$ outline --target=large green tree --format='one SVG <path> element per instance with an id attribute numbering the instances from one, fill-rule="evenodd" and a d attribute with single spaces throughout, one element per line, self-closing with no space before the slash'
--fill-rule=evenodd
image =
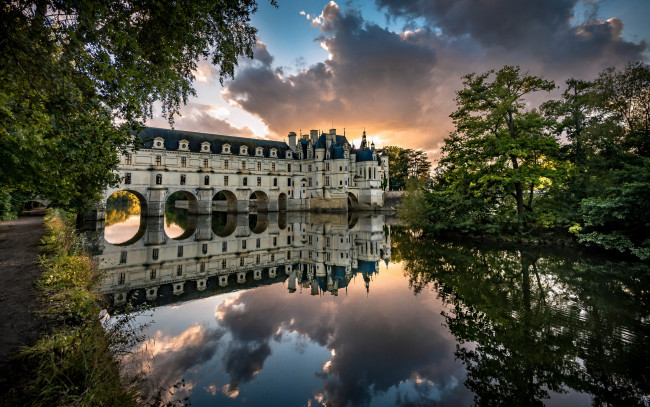
<path id="1" fill-rule="evenodd" d="M 249 15 L 256 10 L 256 0 L 183 2 L 164 0 L 123 1 L 47 0 L 3 2 L 0 8 L 0 140 L 0 189 L 5 192 L 20 191 L 37 194 L 74 209 L 83 210 L 95 203 L 104 187 L 119 181 L 113 171 L 118 163 L 118 151 L 127 147 L 132 131 L 137 131 L 145 119 L 151 117 L 154 103 L 160 103 L 164 114 L 172 122 L 181 105 L 194 95 L 193 81 L 198 62 L 204 59 L 216 66 L 221 80 L 233 75 L 238 56 L 251 56 L 256 39 L 256 29 L 250 25 Z"/>
<path id="2" fill-rule="evenodd" d="M 555 160 L 558 143 L 553 134 L 548 130 L 551 123 L 536 111 L 525 109 L 525 97 L 534 92 L 553 90 L 553 82 L 521 72 L 519 67 L 507 66 L 497 72 L 492 71 L 482 74 L 469 74 L 464 77 L 464 88 L 457 92 L 457 110 L 451 114 L 457 129 L 445 141 L 436 174 L 434 187 L 426 192 L 428 204 L 428 215 L 422 224 L 438 229 L 449 229 L 463 232 L 478 231 L 485 232 L 487 226 L 497 223 L 510 224 L 519 229 L 525 224 L 536 221 L 535 204 L 551 186 L 558 164 Z"/>

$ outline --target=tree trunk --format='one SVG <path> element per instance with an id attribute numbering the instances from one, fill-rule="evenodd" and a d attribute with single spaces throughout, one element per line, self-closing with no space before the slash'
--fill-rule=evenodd
<path id="1" fill-rule="evenodd" d="M 515 192 L 517 207 L 517 213 L 521 221 L 523 221 L 524 215 L 524 203 L 523 190 L 521 182 L 515 182 Z M 514 170 L 518 169 L 517 157 L 511 155 L 511 160 Z"/>

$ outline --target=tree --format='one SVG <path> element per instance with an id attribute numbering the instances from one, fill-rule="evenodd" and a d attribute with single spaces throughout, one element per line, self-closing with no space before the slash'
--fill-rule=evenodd
<path id="1" fill-rule="evenodd" d="M 417 179 L 423 182 L 429 179 L 430 174 L 431 164 L 428 160 L 426 152 L 420 150 L 406 149 L 395 146 L 389 146 L 385 148 L 389 158 L 390 190 L 404 190 L 409 179 Z"/>
<path id="2" fill-rule="evenodd" d="M 456 93 L 457 110 L 450 115 L 457 128 L 445 141 L 442 151 L 442 157 L 435 172 L 434 187 L 424 193 L 432 209 L 431 216 L 422 224 L 428 224 L 438 231 L 443 230 L 495 232 L 493 228 L 496 224 L 506 225 L 513 224 L 519 231 L 527 223 L 538 220 L 533 216 L 536 202 L 543 198 L 543 194 L 553 183 L 558 164 L 555 159 L 559 144 L 549 130 L 550 122 L 535 110 L 525 111 L 525 96 L 537 91 L 550 91 L 555 87 L 553 82 L 521 72 L 519 67 L 506 66 L 497 72 L 492 70 L 481 75 L 469 74 L 464 77 L 464 88 Z"/>
<path id="3" fill-rule="evenodd" d="M 154 103 L 159 103 L 171 124 L 182 103 L 195 94 L 192 84 L 198 61 L 205 58 L 218 67 L 220 80 L 233 76 L 238 56 L 251 56 L 256 39 L 256 29 L 250 26 L 249 14 L 256 11 L 256 0 L 183 2 L 146 0 L 137 2 L 128 1 L 26 0 L 4 3 L 0 11 L 0 115 L 0 140 L 4 148 L 0 152 L 0 187 L 4 192 L 22 191 L 45 196 L 59 204 L 81 211 L 96 202 L 104 188 L 119 181 L 114 172 L 118 162 L 118 152 L 129 144 L 132 132 L 139 130 L 144 120 L 151 117 Z"/>

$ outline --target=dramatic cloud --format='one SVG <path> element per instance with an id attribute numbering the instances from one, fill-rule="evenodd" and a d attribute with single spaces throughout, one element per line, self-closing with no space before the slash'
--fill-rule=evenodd
<path id="1" fill-rule="evenodd" d="M 329 55 L 328 59 L 314 64 L 295 74 L 284 74 L 282 69 L 272 67 L 273 59 L 264 46 L 258 48 L 257 62 L 245 65 L 238 73 L 235 80 L 227 84 L 224 98 L 262 119 L 276 138 L 282 138 L 290 131 L 329 128 L 332 122 L 339 130 L 346 126 L 348 138 L 357 139 L 364 128 L 387 143 L 425 149 L 434 157 L 442 140 L 453 127 L 448 115 L 455 109 L 454 94 L 461 86 L 461 76 L 470 72 L 482 72 L 509 64 L 556 81 L 559 87 L 569 76 L 591 79 L 605 67 L 622 65 L 630 61 L 643 59 L 646 41 L 630 42 L 622 38 L 623 23 L 615 17 L 604 21 L 592 18 L 581 24 L 574 24 L 576 0 L 522 2 L 517 0 L 492 1 L 448 0 L 439 1 L 415 0 L 376 0 L 376 5 L 391 17 L 411 20 L 410 30 L 396 33 L 364 20 L 360 12 L 349 9 L 343 12 L 335 2 L 329 2 L 319 16 L 309 15 L 310 24 L 322 32 L 316 39 Z"/>
<path id="2" fill-rule="evenodd" d="M 428 296 L 414 297 L 406 286 L 396 287 L 388 275 L 372 283 L 369 298 L 358 292 L 348 297 L 335 297 L 328 295 L 317 299 L 305 293 L 282 299 L 282 287 L 275 286 L 260 290 L 246 291 L 234 301 L 221 304 L 218 309 L 221 325 L 233 338 L 225 355 L 224 365 L 232 381 L 224 390 L 237 392 L 240 384 L 251 380 L 263 367 L 265 359 L 271 355 L 269 344 L 273 341 L 281 341 L 283 335 L 294 332 L 314 343 L 327 347 L 333 356 L 317 374 L 323 384 L 316 396 L 330 406 L 368 405 L 372 399 L 405 382 L 411 382 L 420 399 L 430 405 L 437 396 L 426 393 L 434 388 L 438 398 L 443 392 L 447 403 L 457 405 L 467 404 L 472 396 L 459 384 L 463 379 L 462 367 L 455 361 L 453 343 L 441 327 L 443 321 L 438 303 L 428 300 Z M 407 405 L 409 400 L 405 393 L 400 402 Z"/>
<path id="3" fill-rule="evenodd" d="M 190 102 L 182 110 L 182 116 L 175 118 L 174 127 L 177 129 L 235 136 L 249 137 L 253 137 L 253 131 L 247 127 L 237 128 L 230 124 L 228 120 L 230 113 L 227 108 Z M 155 117 L 147 122 L 147 126 L 166 128 L 170 128 L 166 119 L 162 117 Z"/>

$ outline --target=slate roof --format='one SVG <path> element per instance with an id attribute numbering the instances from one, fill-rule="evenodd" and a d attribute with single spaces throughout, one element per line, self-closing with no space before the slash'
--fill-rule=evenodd
<path id="1" fill-rule="evenodd" d="M 374 150 L 375 149 L 371 149 L 365 148 L 367 149 L 361 149 L 355 150 L 356 155 L 357 157 L 356 161 L 359 162 L 368 161 L 372 161 L 373 159 L 372 155 Z"/>
<path id="2" fill-rule="evenodd" d="M 230 144 L 232 155 L 238 155 L 239 147 L 243 145 L 248 146 L 248 156 L 255 156 L 255 148 L 259 147 L 263 147 L 263 157 L 270 157 L 270 149 L 276 147 L 278 158 L 284 158 L 289 147 L 285 142 L 221 135 L 186 131 L 148 127 L 139 132 L 137 137 L 145 141 L 141 147 L 146 148 L 153 148 L 153 138 L 159 137 L 163 138 L 165 149 L 170 150 L 178 150 L 180 140 L 187 140 L 189 143 L 189 151 L 194 152 L 201 152 L 201 144 L 206 141 L 210 143 L 211 153 L 221 153 L 223 144 Z"/>

